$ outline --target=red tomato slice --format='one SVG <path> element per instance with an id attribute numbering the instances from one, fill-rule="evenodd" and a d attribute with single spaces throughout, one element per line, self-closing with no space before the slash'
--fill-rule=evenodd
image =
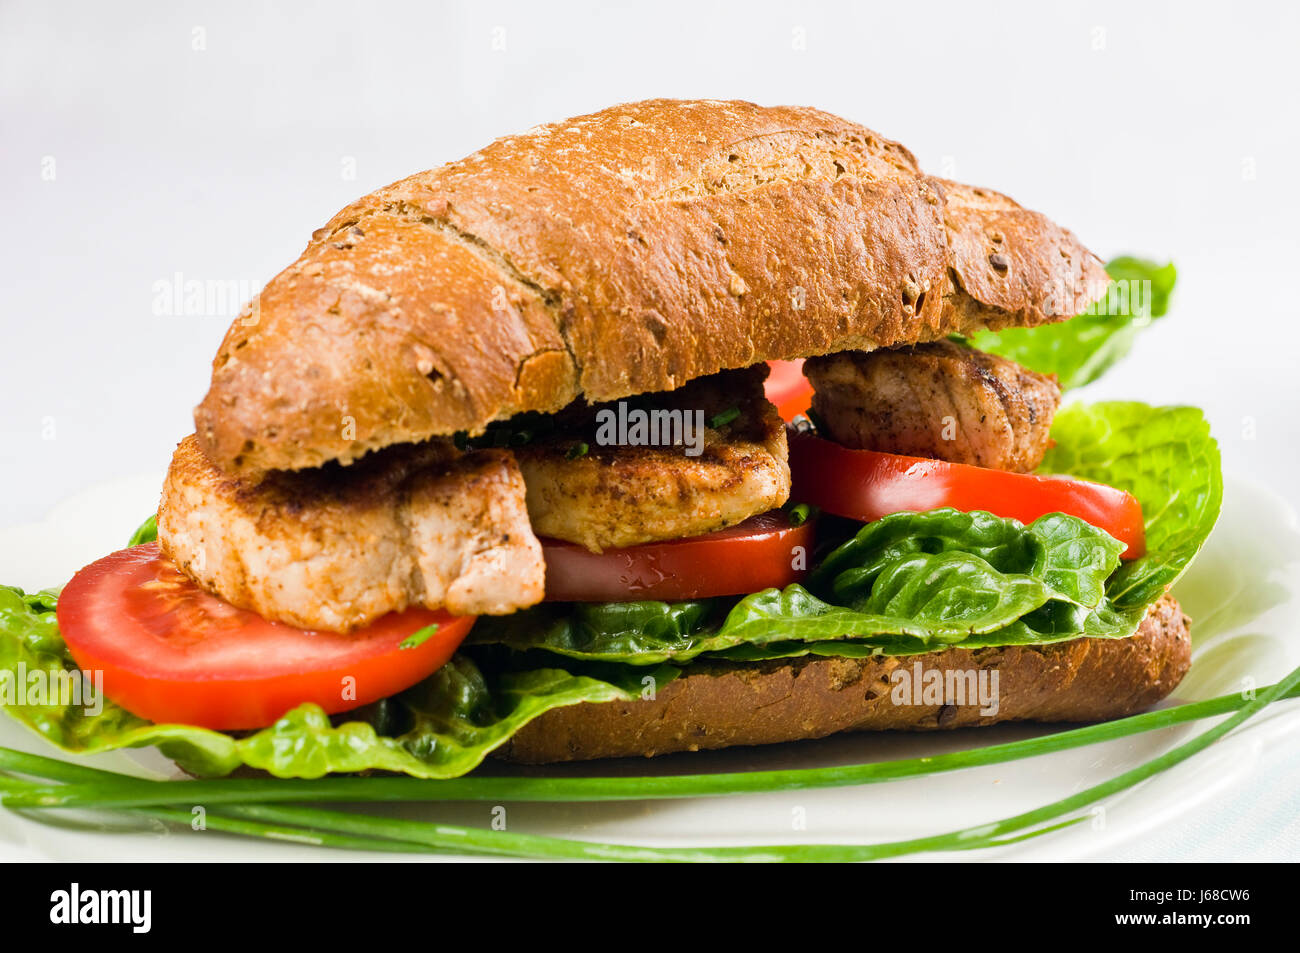
<path id="1" fill-rule="evenodd" d="M 300 703 L 314 702 L 331 714 L 348 710 L 394 694 L 422 680 L 446 663 L 469 631 L 475 618 L 416 608 L 390 614 L 351 634 L 312 631 L 266 620 L 199 589 L 150 543 L 114 553 L 80 570 L 62 590 L 56 607 L 60 629 L 79 668 L 103 673 L 103 693 L 132 713 L 158 723 L 180 723 L 222 730 L 263 728 Z M 401 649 L 402 640 L 434 623 L 439 629 L 418 645 Z"/>
<path id="2" fill-rule="evenodd" d="M 866 522 L 900 511 L 926 511 L 950 506 L 963 511 L 982 510 L 1028 523 L 1047 513 L 1060 512 L 1076 516 L 1112 535 L 1127 546 L 1121 557 L 1134 560 L 1145 553 L 1144 519 L 1139 501 L 1129 493 L 1100 484 L 1067 477 L 1012 473 L 974 466 L 866 450 L 852 450 L 813 435 L 790 433 L 790 462 L 794 495 L 830 513 Z"/>
<path id="3" fill-rule="evenodd" d="M 550 539 L 542 539 L 546 568 L 546 599 L 552 601 L 600 601 L 681 600 L 750 593 L 799 581 L 804 576 L 814 541 L 812 520 L 793 527 L 784 513 L 773 510 L 732 527 L 703 536 L 608 550 L 595 554 L 576 544 Z"/>
<path id="4" fill-rule="evenodd" d="M 765 394 L 768 400 L 776 405 L 782 418 L 788 422 L 793 420 L 795 416 L 806 413 L 811 405 L 812 389 L 811 384 L 802 372 L 803 359 L 791 361 L 768 361 L 770 372 L 765 382 Z"/>

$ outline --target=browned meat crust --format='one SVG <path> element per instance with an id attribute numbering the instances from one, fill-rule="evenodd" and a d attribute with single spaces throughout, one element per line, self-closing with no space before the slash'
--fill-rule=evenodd
<path id="1" fill-rule="evenodd" d="M 927 457 L 1009 471 L 1028 472 L 1036 468 L 1051 444 L 1049 430 L 1061 396 L 1055 378 L 1034 373 L 1014 362 L 945 340 L 913 347 L 837 354 L 808 360 L 803 367 L 815 389 L 812 406 L 834 440 L 848 447 Z"/>
<path id="2" fill-rule="evenodd" d="M 561 415 L 561 434 L 521 448 L 516 453 L 527 487 L 527 504 L 532 525 L 538 535 L 572 541 L 595 551 L 705 534 L 783 505 L 789 497 L 790 485 L 785 428 L 775 408 L 763 395 L 764 366 L 702 378 L 672 393 L 651 395 L 628 404 L 637 409 L 692 415 L 693 427 L 703 422 L 702 432 L 692 430 L 694 446 L 602 446 L 597 443 L 596 414 L 603 410 L 616 413 L 616 406 L 576 407 Z M 573 448 L 582 442 L 590 449 L 583 455 L 573 459 Z"/>
<path id="3" fill-rule="evenodd" d="M 158 518 L 160 547 L 185 573 L 207 590 L 267 618 L 313 629 L 345 631 L 407 606 L 444 607 L 457 614 L 502 614 L 541 601 L 545 568 L 540 546 L 527 520 L 523 480 L 509 450 L 482 450 L 462 455 L 441 443 L 391 449 L 346 468 L 337 465 L 314 471 L 272 474 L 258 484 L 229 477 L 213 466 L 191 435 L 179 444 L 166 478 Z"/>

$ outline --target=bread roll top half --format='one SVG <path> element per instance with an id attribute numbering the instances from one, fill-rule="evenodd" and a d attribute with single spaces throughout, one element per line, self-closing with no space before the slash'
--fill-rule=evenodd
<path id="1" fill-rule="evenodd" d="M 619 106 L 500 139 L 469 157 L 381 188 L 340 211 L 234 321 L 214 361 L 211 388 L 195 412 L 197 436 L 207 456 L 226 472 L 245 476 L 351 461 L 375 449 L 463 431 L 476 435 L 489 423 L 525 411 L 553 412 L 582 396 L 593 402 L 676 388 L 698 377 L 763 361 L 922 342 L 979 329 L 1033 326 L 1074 316 L 1105 292 L 1102 264 L 1068 231 L 998 193 L 925 176 L 908 149 L 863 127 L 818 110 L 724 101 L 653 100 Z"/>

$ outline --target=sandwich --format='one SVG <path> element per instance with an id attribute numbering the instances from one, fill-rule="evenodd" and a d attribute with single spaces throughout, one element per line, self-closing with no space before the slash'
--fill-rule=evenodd
<path id="1" fill-rule="evenodd" d="M 1174 690 L 1190 666 L 1189 621 L 1169 592 L 1214 527 L 1222 492 L 1217 448 L 1200 410 L 1128 402 L 1064 403 L 1062 393 L 1097 378 L 1167 306 L 1174 269 L 1131 257 L 1104 264 L 1069 231 L 999 193 L 925 175 L 904 146 L 824 111 L 737 102 L 649 100 L 539 127 L 369 194 L 340 211 L 234 320 L 213 363 L 211 382 L 167 471 L 158 509 L 125 548 L 83 568 L 59 591 L 0 590 L 0 675 L 80 682 L 94 703 L 6 698 L 6 710 L 55 744 L 78 753 L 154 744 L 196 776 L 255 769 L 287 778 L 382 770 L 435 779 L 462 775 L 492 757 L 546 764 L 797 741 L 850 731 L 950 729 L 1006 721 L 1102 721 L 1150 707 Z"/>

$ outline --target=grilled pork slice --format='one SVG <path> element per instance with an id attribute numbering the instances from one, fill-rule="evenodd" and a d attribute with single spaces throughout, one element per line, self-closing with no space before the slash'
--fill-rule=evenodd
<path id="1" fill-rule="evenodd" d="M 545 590 L 542 550 L 528 523 L 523 480 L 509 450 L 482 450 L 462 455 L 443 442 L 387 449 L 348 467 L 333 465 L 310 471 L 272 473 L 259 483 L 233 479 L 214 467 L 191 435 L 179 444 L 165 482 L 159 514 L 159 539 L 163 552 L 203 588 L 264 617 L 311 629 L 348 632 L 388 612 L 415 606 L 445 608 L 455 614 L 506 614 L 540 601 Z"/>
<path id="2" fill-rule="evenodd" d="M 579 405 L 560 413 L 556 430 L 543 439 L 515 451 L 526 483 L 529 518 L 537 534 L 577 543 L 595 552 L 653 541 L 697 536 L 729 526 L 784 504 L 790 495 L 790 478 L 784 425 L 775 407 L 762 395 L 766 365 L 702 378 L 672 392 L 595 406 Z M 659 445 L 638 444 L 637 421 L 662 438 Z M 604 436 L 626 441 L 620 445 L 602 443 L 601 421 L 606 422 Z M 681 437 L 676 445 L 664 445 L 662 439 Z"/>
<path id="3" fill-rule="evenodd" d="M 1029 472 L 1037 467 L 1050 444 L 1049 429 L 1061 397 L 1055 376 L 1043 376 L 1010 361 L 947 340 L 913 347 L 836 354 L 807 360 L 803 369 L 814 387 L 813 408 L 834 441 L 848 447 L 920 456 L 1008 471 Z"/>

